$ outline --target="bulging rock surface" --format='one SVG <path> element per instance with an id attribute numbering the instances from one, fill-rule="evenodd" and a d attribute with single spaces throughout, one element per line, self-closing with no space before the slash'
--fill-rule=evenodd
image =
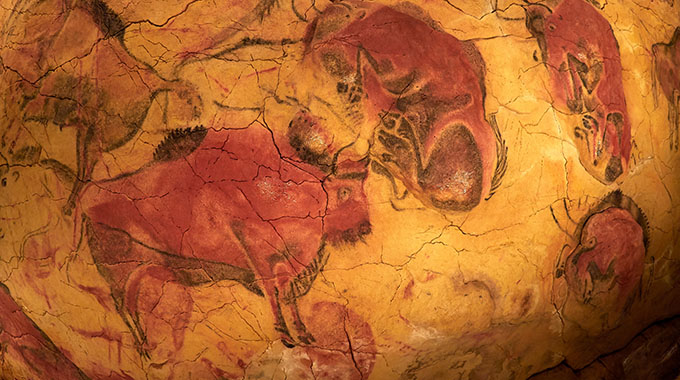
<path id="1" fill-rule="evenodd" d="M 396 1 L 229 0 L 225 1 L 4 0 L 0 10 L 0 379 L 326 379 L 349 380 L 674 378 L 680 375 L 677 351 L 680 286 L 680 153 L 678 149 L 680 96 L 680 3 L 672 1 L 579 0 L 406 2 Z"/>

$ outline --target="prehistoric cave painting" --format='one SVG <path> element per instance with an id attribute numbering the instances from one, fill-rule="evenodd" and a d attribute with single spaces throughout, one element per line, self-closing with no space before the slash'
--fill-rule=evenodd
<path id="1" fill-rule="evenodd" d="M 311 333 L 317 338 L 313 345 L 295 348 L 292 354 L 297 359 L 287 372 L 288 378 L 303 380 L 323 379 L 328 380 L 359 380 L 368 379 L 374 367 L 377 351 L 375 340 L 370 325 L 351 309 L 334 302 L 319 302 L 312 305 L 310 312 L 306 314 L 306 325 Z"/>
<path id="2" fill-rule="evenodd" d="M 669 139 L 671 149 L 677 151 L 680 145 L 680 27 L 677 27 L 672 37 L 668 43 L 657 43 L 652 46 L 653 62 L 654 71 L 653 84 L 655 92 L 655 102 L 658 96 L 656 89 L 658 80 L 663 94 L 668 102 L 668 119 L 670 123 L 670 134 Z"/>
<path id="3" fill-rule="evenodd" d="M 188 122 L 199 116 L 201 111 L 201 101 L 196 91 L 190 84 L 177 80 L 164 80 L 154 70 L 131 56 L 123 43 L 125 27 L 123 21 L 101 1 L 97 0 L 67 4 L 61 1 L 49 0 L 42 2 L 17 2 L 9 21 L 3 28 L 4 46 L 18 48 L 2 50 L 2 60 L 9 69 L 5 80 L 9 89 L 4 100 L 14 108 L 3 126 L 2 145 L 12 151 L 25 123 L 37 122 L 50 127 L 74 128 L 76 137 L 76 180 L 64 210 L 69 214 L 82 187 L 91 177 L 92 171 L 101 154 L 118 148 L 136 136 L 154 100 L 159 94 L 172 92 L 178 100 L 173 106 L 173 116 Z M 15 25 L 45 26 L 38 30 L 28 29 L 17 33 Z M 57 18 L 45 19 L 45 15 L 59 14 Z"/>
<path id="4" fill-rule="evenodd" d="M 49 338 L 24 312 L 12 297 L 8 288 L 0 282 L 0 334 L 0 369 L 2 378 L 10 378 L 14 375 L 19 376 L 28 376 L 27 378 L 80 379 L 89 379 Z M 11 371 L 17 370 L 17 374 L 5 373 L 4 370 Z M 20 367 L 28 373 L 18 372 Z M 9 368 L 4 367 L 6 362 L 10 364 Z M 11 366 L 18 367 L 13 370 Z"/>
<path id="5" fill-rule="evenodd" d="M 483 59 L 472 43 L 461 41 L 437 28 L 423 16 L 423 12 L 411 5 L 403 5 L 398 9 L 375 4 L 356 2 L 343 2 L 329 6 L 308 28 L 305 39 L 307 60 L 323 70 L 335 85 L 335 96 L 327 102 L 340 104 L 342 117 L 357 126 L 356 134 L 366 136 L 371 142 L 372 167 L 375 172 L 403 182 L 407 189 L 426 205 L 442 211 L 467 211 L 477 206 L 483 197 L 489 197 L 498 189 L 505 171 L 507 150 L 501 137 L 493 115 L 486 121 L 484 108 L 485 88 L 484 80 L 485 68 Z"/>
<path id="6" fill-rule="evenodd" d="M 531 4 L 526 6 L 526 25 L 533 37 L 537 38 L 541 59 L 550 73 L 552 92 L 556 109 L 561 112 L 581 116 L 579 124 L 568 128 L 578 150 L 580 162 L 591 175 L 602 183 L 608 184 L 613 182 L 627 171 L 631 148 L 631 129 L 622 82 L 622 69 L 618 43 L 608 21 L 599 13 L 595 7 L 584 0 L 563 0 L 554 6 L 555 1 L 544 4 Z"/>
<path id="7" fill-rule="evenodd" d="M 244 129 L 214 131 L 203 128 L 185 129 L 174 132 L 156 149 L 154 161 L 136 172 L 92 184 L 85 189 L 81 200 L 89 242 L 98 270 L 110 285 L 116 307 L 143 349 L 147 328 L 139 314 L 159 301 L 145 302 L 138 289 L 150 286 L 150 279 L 157 278 L 157 284 L 174 283 L 189 286 L 224 280 L 238 281 L 248 289 L 269 301 L 282 342 L 287 346 L 314 341 L 299 315 L 296 299 L 306 294 L 327 260 L 326 244 L 353 243 L 371 230 L 363 184 L 367 171 L 367 159 L 354 160 L 343 148 L 335 150 L 328 174 L 315 166 L 300 162 L 300 157 L 283 160 L 271 132 L 257 123 Z M 192 298 L 175 295 L 180 312 L 173 316 L 172 322 L 179 335 L 191 310 Z M 292 336 L 283 314 L 291 316 L 297 339 Z M 174 337 L 178 345 L 181 337 Z"/>
<path id="8" fill-rule="evenodd" d="M 565 278 L 569 296 L 565 307 L 569 306 L 570 300 L 589 307 L 600 312 L 608 312 L 607 323 L 617 323 L 621 313 L 629 309 L 636 296 L 641 293 L 646 254 L 649 243 L 648 223 L 645 215 L 634 201 L 617 190 L 611 193 L 599 201 L 591 198 L 569 202 L 562 200 L 550 207 L 555 220 L 563 231 L 569 235 L 572 240 L 563 249 L 557 264 L 556 278 Z"/>

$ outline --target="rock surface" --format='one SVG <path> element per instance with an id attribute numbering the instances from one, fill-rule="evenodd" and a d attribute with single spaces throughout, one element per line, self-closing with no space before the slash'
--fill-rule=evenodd
<path id="1" fill-rule="evenodd" d="M 196 0 L 0 0 L 0 379 L 593 379 L 676 379 L 680 374 L 680 283 L 680 151 L 680 3 L 670 0 L 421 1 L 227 0 L 219 3 Z"/>

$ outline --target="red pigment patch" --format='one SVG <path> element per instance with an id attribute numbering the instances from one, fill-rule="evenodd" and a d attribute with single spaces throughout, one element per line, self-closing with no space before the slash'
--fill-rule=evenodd
<path id="1" fill-rule="evenodd" d="M 22 310 L 20 306 L 13 299 L 4 284 L 0 284 L 0 344 L 12 360 L 22 361 L 28 369 L 33 370 L 32 375 L 36 378 L 44 379 L 49 377 L 58 380 L 87 379 L 86 375 L 72 362 L 54 344 Z"/>
<path id="2" fill-rule="evenodd" d="M 415 283 L 414 280 L 411 280 L 407 285 L 404 290 L 404 298 L 407 299 L 411 298 L 413 295 L 413 288 Z"/>
<path id="3" fill-rule="evenodd" d="M 644 244 L 642 227 L 636 222 L 627 210 L 612 207 L 591 216 L 584 225 L 579 245 L 572 252 L 567 259 L 566 272 L 566 277 L 569 287 L 579 295 L 587 291 L 584 287 L 588 278 L 591 285 L 596 289 L 600 283 L 609 284 L 614 280 L 622 302 L 626 300 L 632 291 L 639 282 L 643 271 L 644 258 L 646 250 Z M 611 286 L 606 289 L 611 290 Z"/>
<path id="4" fill-rule="evenodd" d="M 670 102 L 675 93 L 680 91 L 680 72 L 677 67 L 680 67 L 680 26 L 675 30 L 674 34 L 668 43 L 659 43 L 653 45 L 652 50 L 655 59 L 656 71 L 656 75 L 664 95 L 668 98 Z"/>
<path id="5" fill-rule="evenodd" d="M 680 72 L 679 68 L 680 66 L 680 27 L 677 27 L 671 39 L 668 43 L 657 43 L 652 46 L 653 59 L 656 78 L 661 87 L 662 92 L 665 96 L 668 102 L 668 118 L 671 125 L 670 142 L 671 148 L 677 150 L 680 145 Z M 654 87 L 658 83 L 655 80 Z"/>
<path id="6" fill-rule="evenodd" d="M 356 380 L 367 379 L 373 370 L 377 353 L 375 342 L 371 328 L 358 314 L 342 305 L 332 302 L 320 302 L 314 304 L 309 315 L 305 320 L 306 324 L 316 341 L 307 346 L 296 349 L 300 363 L 289 375 L 297 379 Z"/>

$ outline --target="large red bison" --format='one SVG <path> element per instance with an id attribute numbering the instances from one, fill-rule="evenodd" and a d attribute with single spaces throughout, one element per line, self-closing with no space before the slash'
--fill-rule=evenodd
<path id="1" fill-rule="evenodd" d="M 326 167 L 306 163 L 298 156 L 282 156 L 271 131 L 257 123 L 244 129 L 218 130 L 198 128 L 175 131 L 156 149 L 154 161 L 137 171 L 108 180 L 91 183 L 84 191 L 81 200 L 89 242 L 98 270 L 109 283 L 118 311 L 141 343 L 145 343 L 145 333 L 140 321 L 142 311 L 154 309 L 140 300 L 139 292 L 146 278 L 190 286 L 224 280 L 237 280 L 250 290 L 269 300 L 284 345 L 295 345 L 282 312 L 282 306 L 287 305 L 300 343 L 308 343 L 314 339 L 306 330 L 297 310 L 296 300 L 308 291 L 327 259 L 326 244 L 356 241 L 370 232 L 367 203 L 363 190 L 367 169 L 367 159 L 355 159 L 348 149 L 327 148 L 331 158 Z M 192 301 L 188 296 L 177 301 L 171 314 L 173 329 L 180 331 L 187 325 Z M 290 126 L 296 125 L 305 115 L 299 115 Z M 182 335 L 174 337 L 178 346 L 181 342 Z"/>

